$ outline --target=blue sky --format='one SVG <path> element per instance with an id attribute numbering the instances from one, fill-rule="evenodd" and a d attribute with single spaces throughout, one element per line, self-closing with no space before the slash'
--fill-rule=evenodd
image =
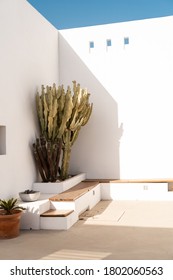
<path id="1" fill-rule="evenodd" d="M 27 0 L 33 6 L 49 21 L 58 29 L 62 29 L 79 27 L 102 24 L 112 23 L 132 20 L 136 20 L 150 18 L 166 16 L 173 15 L 173 0 Z"/>

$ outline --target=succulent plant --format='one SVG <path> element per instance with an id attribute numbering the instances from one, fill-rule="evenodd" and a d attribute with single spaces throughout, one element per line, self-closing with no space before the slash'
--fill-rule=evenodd
<path id="1" fill-rule="evenodd" d="M 25 208 L 17 205 L 17 199 L 13 198 L 9 198 L 11 199 L 3 200 L 0 199 L 0 210 L 3 210 L 3 212 L 1 212 L 1 214 L 6 215 L 11 215 L 13 214 L 15 210 L 25 210 Z"/>
<path id="2" fill-rule="evenodd" d="M 23 192 L 23 193 L 27 194 L 31 194 L 36 192 L 36 191 L 28 189 Z"/>
<path id="3" fill-rule="evenodd" d="M 91 115 L 92 111 L 93 104 L 89 104 L 89 98 L 90 94 L 88 93 L 86 89 L 81 89 L 80 84 L 76 84 L 76 81 L 73 81 L 73 91 L 72 104 L 73 104 L 71 116 L 69 120 L 66 125 L 66 129 L 64 132 L 62 137 L 63 143 L 62 147 L 63 151 L 61 170 L 60 176 L 62 180 L 65 180 L 68 176 L 68 172 L 70 159 L 71 149 L 72 146 L 76 140 L 79 134 L 79 132 L 82 126 L 86 125 Z"/>
<path id="4" fill-rule="evenodd" d="M 82 126 L 84 126 L 88 121 L 91 115 L 93 105 L 89 103 L 89 94 L 86 89 L 81 89 L 80 85 L 73 81 L 73 94 L 69 85 L 65 93 L 63 84 L 57 88 L 54 83 L 52 87 L 48 86 L 46 88 L 42 85 L 41 95 L 37 92 L 36 99 L 36 106 L 40 129 L 40 136 L 33 145 L 33 150 L 37 166 L 40 174 L 44 182 L 56 182 L 58 175 L 58 170 L 60 170 L 59 175 L 62 180 L 65 180 L 68 176 L 69 163 L 70 159 L 71 148 L 77 137 Z M 61 155 L 62 151 L 62 162 L 61 167 L 59 166 Z"/>

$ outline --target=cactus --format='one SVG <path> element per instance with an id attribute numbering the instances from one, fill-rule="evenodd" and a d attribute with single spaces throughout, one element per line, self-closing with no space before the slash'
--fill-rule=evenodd
<path id="1" fill-rule="evenodd" d="M 60 179 L 65 180 L 68 176 L 68 171 L 70 158 L 71 148 L 79 133 L 79 131 L 89 120 L 92 110 L 92 104 L 89 104 L 89 94 L 86 89 L 81 89 L 79 84 L 73 81 L 73 95 L 69 86 L 68 86 L 66 93 L 62 84 L 57 89 L 54 83 L 52 87 L 48 86 L 46 88 L 42 85 L 41 92 L 41 96 L 37 91 L 36 98 L 36 106 L 40 129 L 40 136 L 33 145 L 33 152 L 38 169 L 43 181 L 46 182 L 50 181 L 55 182 L 58 177 L 58 170 L 60 169 Z M 59 166 L 61 155 L 61 150 L 63 151 L 61 169 Z"/>
<path id="2" fill-rule="evenodd" d="M 60 176 L 62 180 L 65 180 L 68 176 L 69 163 L 70 161 L 71 148 L 78 136 L 81 128 L 83 126 L 87 123 L 91 115 L 93 104 L 89 104 L 89 98 L 90 94 L 88 93 L 86 89 L 81 89 L 80 84 L 76 84 L 76 81 L 73 81 L 73 96 L 72 101 L 73 103 L 71 116 L 67 124 L 66 128 L 62 137 L 63 145 L 62 144 L 63 153 L 61 169 Z"/>
<path id="3" fill-rule="evenodd" d="M 43 181 L 44 182 L 55 182 L 57 179 L 57 175 L 59 166 L 60 154 L 61 156 L 62 143 L 61 139 L 57 139 L 57 141 L 52 143 L 50 140 L 48 142 L 44 136 L 39 136 L 41 137 L 36 139 L 36 143 L 33 144 L 33 151 L 37 167 Z"/>

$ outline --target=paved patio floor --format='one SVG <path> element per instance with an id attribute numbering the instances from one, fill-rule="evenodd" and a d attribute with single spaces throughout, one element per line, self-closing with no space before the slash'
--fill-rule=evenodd
<path id="1" fill-rule="evenodd" d="M 163 202 L 141 201 L 101 201 L 93 209 L 82 214 L 79 221 L 70 229 L 66 231 L 43 230 L 21 231 L 20 236 L 14 239 L 6 240 L 0 240 L 0 260 L 35 260 L 39 259 L 50 260 L 62 260 L 66 259 L 71 260 L 105 260 L 103 259 L 118 260 L 173 260 L 173 201 L 167 201 Z"/>

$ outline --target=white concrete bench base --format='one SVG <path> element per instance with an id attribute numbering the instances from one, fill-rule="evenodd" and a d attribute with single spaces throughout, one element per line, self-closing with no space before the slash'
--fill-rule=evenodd
<path id="1" fill-rule="evenodd" d="M 23 215 L 21 221 L 21 229 L 42 229 L 65 230 L 69 229 L 72 226 L 78 221 L 79 217 L 84 211 L 92 209 L 100 200 L 136 200 L 165 201 L 173 201 L 173 191 L 169 191 L 169 186 L 170 182 L 152 182 L 148 181 L 144 182 L 129 182 L 121 180 L 121 182 L 115 181 L 95 183 L 82 194 L 78 195 L 78 197 L 74 199 L 74 196 L 70 201 L 69 194 L 65 194 L 67 198 L 64 198 L 64 194 L 60 194 L 60 198 L 56 200 L 56 196 L 55 193 L 46 194 L 42 194 L 40 200 L 35 202 L 21 203 L 19 204 L 27 208 L 27 209 Z M 50 217 L 45 215 L 43 218 L 43 213 L 51 209 L 59 212 L 64 211 L 69 211 L 69 214 L 65 216 L 59 216 L 55 215 Z M 66 191 L 70 189 L 72 188 L 67 188 Z"/>
<path id="2" fill-rule="evenodd" d="M 70 211 L 69 214 L 63 217 L 54 216 L 50 217 L 40 217 L 40 229 L 58 230 L 67 230 L 78 221 L 78 214 L 74 211 Z"/>
<path id="3" fill-rule="evenodd" d="M 127 182 L 117 183 L 112 182 L 110 183 L 102 183 L 102 199 L 105 200 L 162 200 L 173 199 L 172 194 L 171 192 L 168 192 L 168 183 L 147 183 L 149 182 L 143 183 L 125 183 Z"/>

